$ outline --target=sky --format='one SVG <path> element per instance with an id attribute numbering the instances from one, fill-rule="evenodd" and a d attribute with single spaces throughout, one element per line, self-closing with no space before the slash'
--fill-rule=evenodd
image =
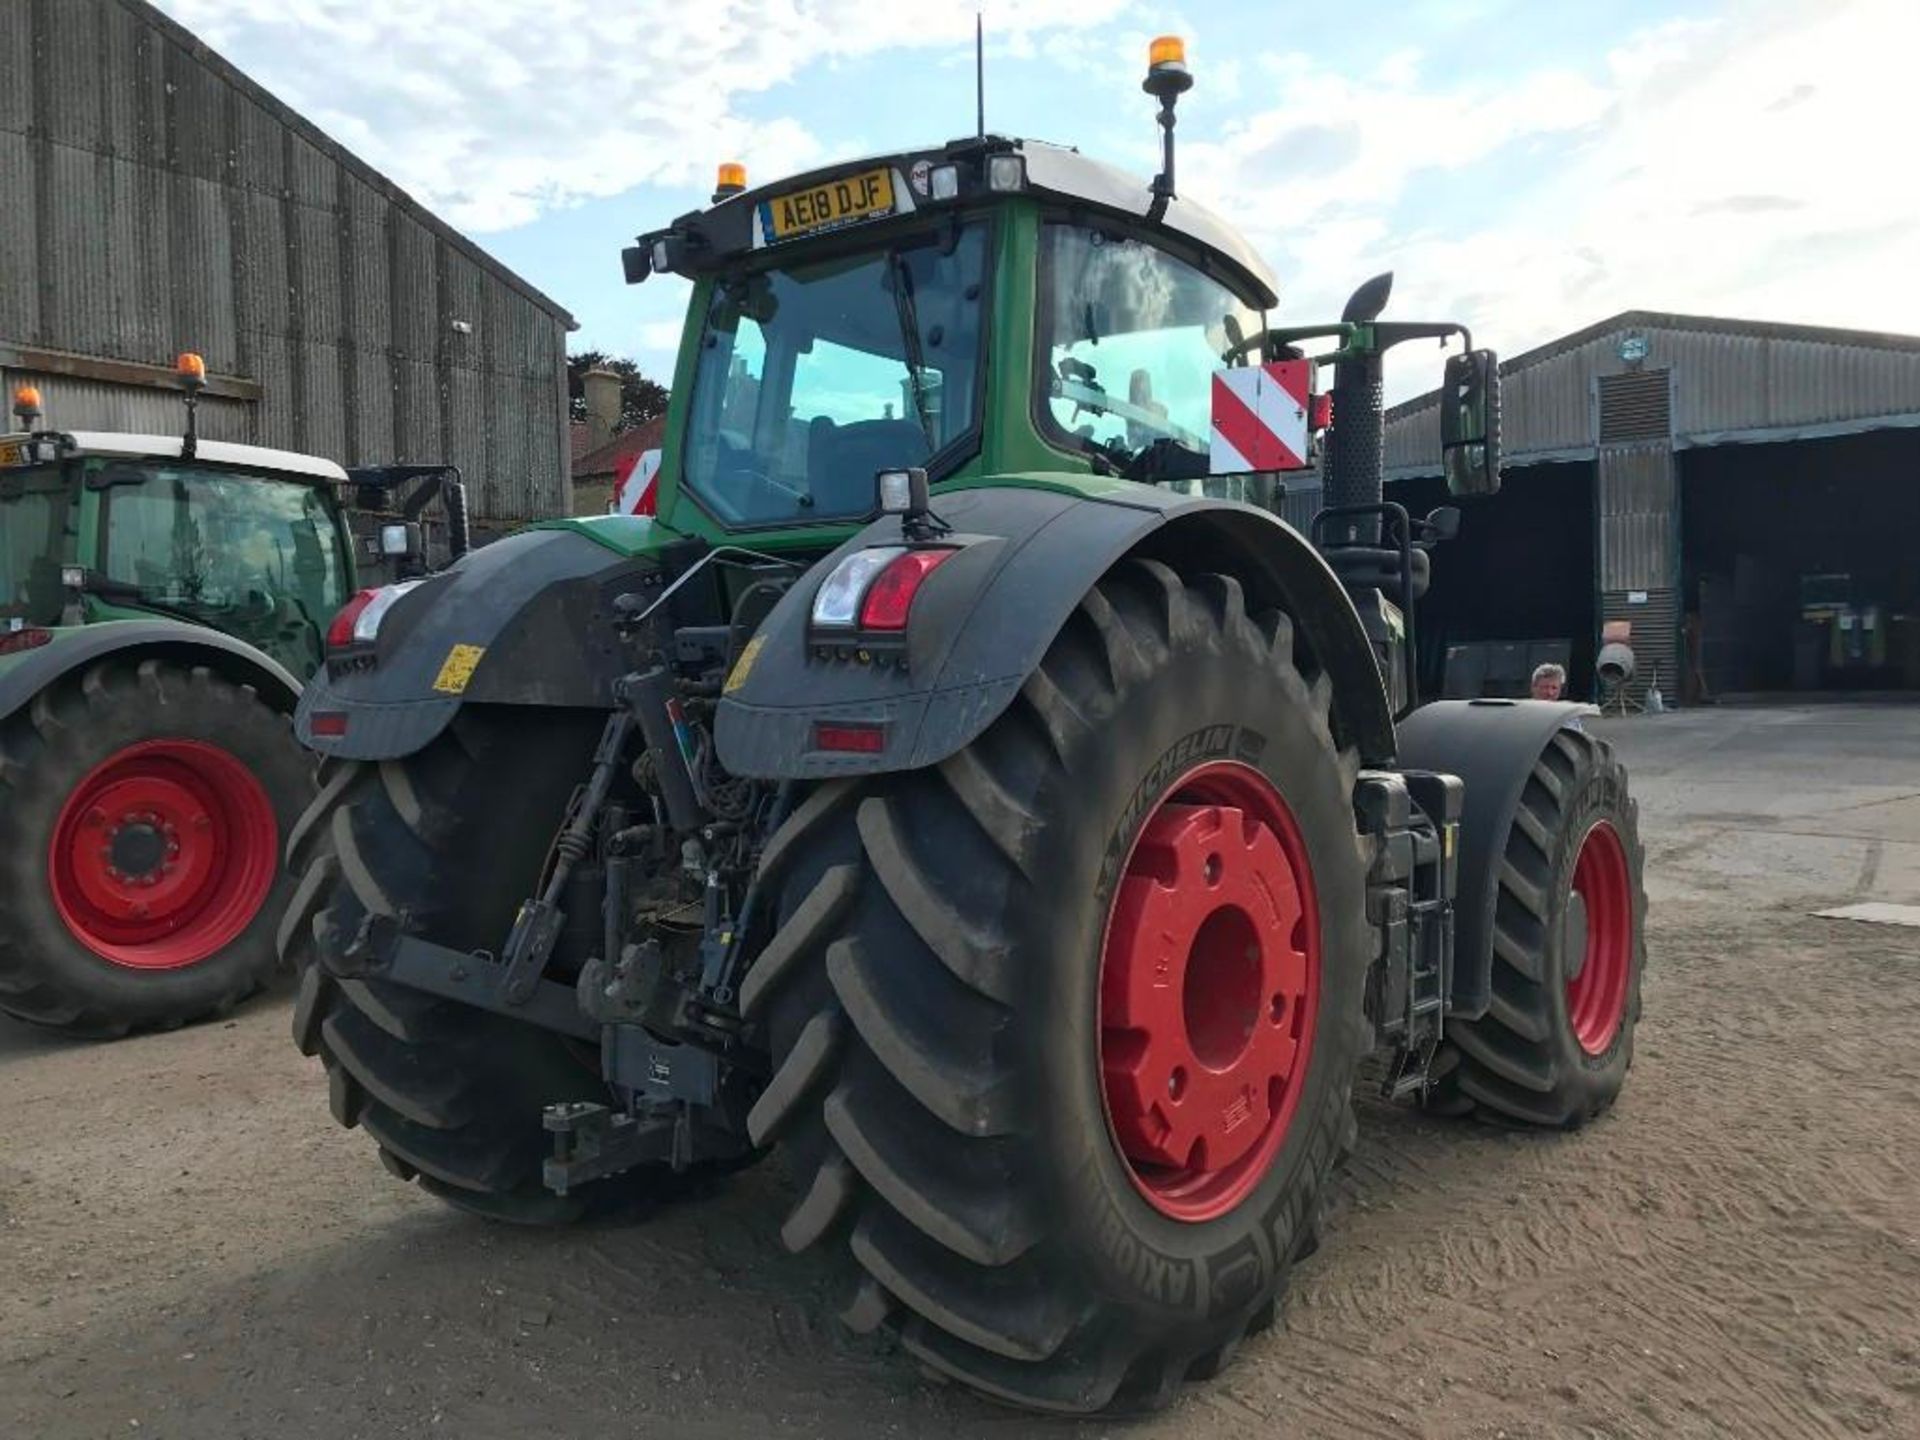
<path id="1" fill-rule="evenodd" d="M 1150 36 L 1183 34 L 1197 83 L 1179 107 L 1179 190 L 1223 213 L 1251 237 L 1281 277 L 1280 324 L 1333 318 L 1356 283 L 1385 268 L 1397 272 L 1391 318 L 1464 320 L 1480 342 L 1509 355 L 1632 307 L 1920 334 L 1920 181 L 1912 57 L 1920 51 L 1920 2 L 1898 0 L 1352 0 L 1340 7 L 1278 0 L 986 0 L 988 129 L 1066 143 L 1150 177 L 1159 157 L 1152 101 L 1138 89 Z M 626 355 L 666 382 L 688 290 L 671 277 L 625 287 L 618 252 L 635 235 L 706 203 L 719 161 L 743 161 L 754 185 L 819 163 L 972 133 L 974 4 L 886 0 L 411 0 L 157 0 L 158 4 L 265 86 L 562 304 L 579 322 L 571 345 Z M 1390 399 L 1417 393 L 1437 381 L 1438 358 L 1400 351 L 1389 371 Z"/>

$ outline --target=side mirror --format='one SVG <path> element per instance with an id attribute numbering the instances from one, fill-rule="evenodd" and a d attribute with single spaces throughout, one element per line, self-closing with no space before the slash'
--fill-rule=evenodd
<path id="1" fill-rule="evenodd" d="M 1457 496 L 1491 496 L 1500 488 L 1500 383 L 1497 357 L 1492 350 L 1475 350 L 1448 357 L 1440 401 L 1443 470 L 1451 493 Z"/>

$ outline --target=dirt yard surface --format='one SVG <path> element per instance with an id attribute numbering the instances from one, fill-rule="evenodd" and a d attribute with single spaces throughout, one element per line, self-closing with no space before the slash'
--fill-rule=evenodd
<path id="1" fill-rule="evenodd" d="M 334 1437 L 371 1436 L 977 1437 L 1723 1436 L 1920 1436 L 1920 931 L 1817 918 L 1810 912 L 1860 898 L 1920 904 L 1920 707 L 1832 706 L 1690 713 L 1607 726 L 1632 761 L 1648 845 L 1653 940 L 1637 1062 L 1624 1099 L 1610 1117 L 1573 1138 L 1514 1133 L 1366 1104 L 1359 1157 L 1340 1182 L 1328 1245 L 1301 1269 L 1283 1324 L 1247 1345 L 1226 1375 L 1143 1424 L 1073 1426 L 1000 1411 L 923 1380 L 903 1356 L 836 1331 L 825 1271 L 783 1254 L 773 1232 L 787 1192 L 775 1165 L 637 1223 L 556 1233 L 503 1229 L 457 1215 L 379 1169 L 368 1141 L 331 1123 L 318 1070 L 288 1043 L 286 996 L 255 1004 L 230 1023 L 105 1047 L 79 1047 L 0 1027 L 0 1436 Z"/>

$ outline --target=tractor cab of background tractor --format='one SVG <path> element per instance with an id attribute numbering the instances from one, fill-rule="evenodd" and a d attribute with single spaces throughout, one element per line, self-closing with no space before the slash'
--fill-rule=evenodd
<path id="1" fill-rule="evenodd" d="M 50 643 L 55 630 L 116 621 L 162 619 L 224 632 L 244 641 L 299 678 L 322 659 L 325 626 L 355 585 L 352 543 L 344 523 L 344 470 L 317 457 L 200 438 L 196 404 L 205 380 L 204 361 L 188 352 L 176 364 L 185 402 L 185 426 L 178 437 L 56 429 L 44 426 L 38 387 L 22 385 L 14 397 L 20 432 L 0 439 L 0 625 L 12 634 L 9 650 Z"/>
<path id="2" fill-rule="evenodd" d="M 0 654 L 46 644 L 52 629 L 157 615 L 229 633 L 260 649 L 298 678 L 321 663 L 327 629 L 354 593 L 358 573 L 370 567 L 404 583 L 459 558 L 470 546 L 464 481 L 452 465 L 395 465 L 347 470 L 315 457 L 200 437 L 197 402 L 207 380 L 203 359 L 189 351 L 176 362 L 186 420 L 179 438 L 51 429 L 44 425 L 39 387 L 20 386 L 13 408 L 22 430 L 0 439 L 0 578 Z"/>

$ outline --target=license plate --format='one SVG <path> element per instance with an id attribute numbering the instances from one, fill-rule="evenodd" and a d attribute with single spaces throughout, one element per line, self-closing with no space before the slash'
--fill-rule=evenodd
<path id="1" fill-rule="evenodd" d="M 894 205 L 892 174 L 888 168 L 879 168 L 779 196 L 767 202 L 772 235 L 775 240 L 786 240 L 836 226 L 893 213 Z"/>

